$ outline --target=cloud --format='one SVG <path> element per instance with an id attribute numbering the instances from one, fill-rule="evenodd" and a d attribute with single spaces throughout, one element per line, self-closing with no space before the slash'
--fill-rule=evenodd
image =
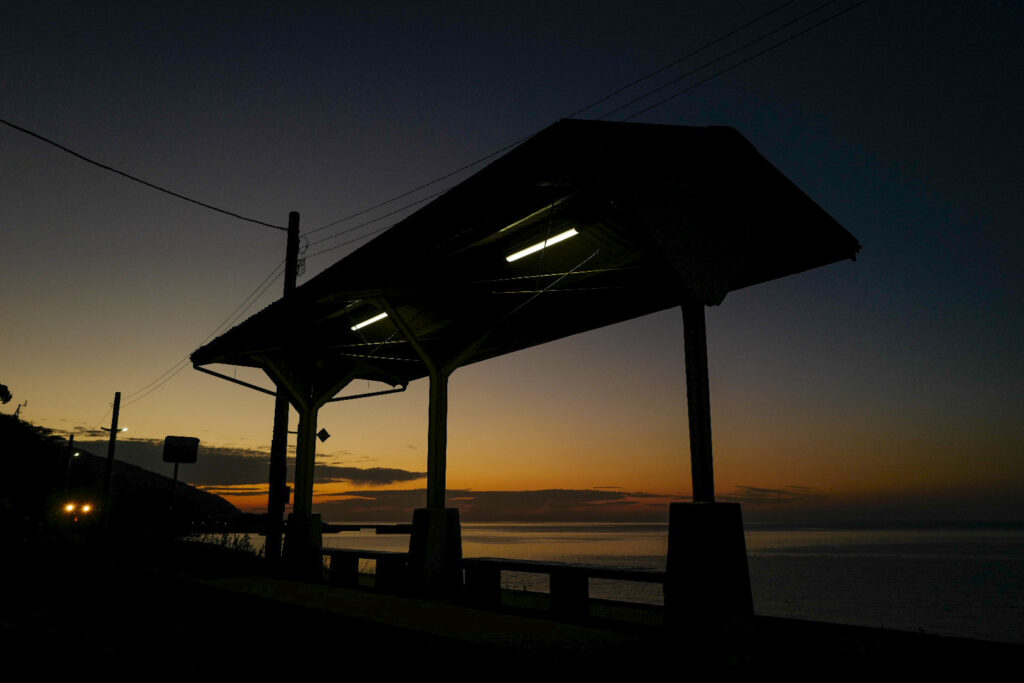
<path id="1" fill-rule="evenodd" d="M 378 458 L 362 455 L 358 455 L 350 451 L 338 451 L 327 454 L 323 454 L 317 453 L 317 461 L 318 465 L 352 465 L 360 463 L 367 463 L 376 462 Z"/>
<path id="2" fill-rule="evenodd" d="M 781 488 L 766 488 L 741 485 L 736 487 L 735 493 L 717 497 L 724 502 L 734 502 L 752 506 L 776 506 L 800 504 L 820 499 L 822 495 L 810 487 L 802 486 L 789 486 Z"/>
<path id="3" fill-rule="evenodd" d="M 318 465 L 315 470 L 314 476 L 317 483 L 348 481 L 356 485 L 384 485 L 418 480 L 427 477 L 426 472 L 413 472 L 399 469 L 378 467 L 362 468 L 348 466 Z"/>
<path id="4" fill-rule="evenodd" d="M 200 487 L 229 487 L 267 484 L 269 475 L 269 453 L 264 450 L 240 447 L 205 446 L 201 444 L 196 464 L 182 464 L 179 469 L 179 479 Z M 318 463 L 314 472 L 315 481 L 319 483 L 348 481 L 357 486 L 373 486 L 420 480 L 425 477 L 425 473 L 380 467 L 364 468 L 323 464 Z M 115 456 L 117 460 L 131 463 L 148 470 L 169 476 L 173 473 L 173 464 L 162 462 L 163 439 L 118 438 Z M 106 441 L 82 440 L 81 446 L 98 454 L 105 453 Z M 288 457 L 289 481 L 294 478 L 294 457 Z"/>
<path id="5" fill-rule="evenodd" d="M 376 498 L 372 495 L 361 495 L 350 492 L 343 492 L 345 493 L 329 494 L 321 496 L 317 496 L 318 500 L 330 499 L 341 500 L 363 500 L 372 501 Z"/>
<path id="6" fill-rule="evenodd" d="M 590 489 L 544 489 L 546 490 L 491 491 L 450 490 L 445 493 L 448 504 L 459 509 L 463 521 L 481 522 L 514 521 L 549 522 L 600 522 L 621 521 L 644 522 L 667 522 L 669 497 L 649 493 Z M 425 489 L 400 490 L 369 490 L 347 491 L 317 499 L 315 507 L 327 520 L 390 521 L 409 521 L 414 509 L 425 506 Z"/>
<path id="7" fill-rule="evenodd" d="M 259 487 L 253 486 L 200 486 L 201 489 L 209 493 L 233 497 L 238 496 L 244 497 L 253 496 L 260 496 L 265 497 L 268 493 L 268 486 Z"/>
<path id="8" fill-rule="evenodd" d="M 317 453 L 317 458 L 337 460 L 343 460 L 357 454 L 347 449 L 340 449 L 326 453 Z"/>

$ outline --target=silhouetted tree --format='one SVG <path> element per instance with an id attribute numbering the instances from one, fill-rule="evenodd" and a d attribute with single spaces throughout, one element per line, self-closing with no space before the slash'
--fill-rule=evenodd
<path id="1" fill-rule="evenodd" d="M 6 385 L 0 384 L 0 403 L 6 404 L 14 397 Z"/>

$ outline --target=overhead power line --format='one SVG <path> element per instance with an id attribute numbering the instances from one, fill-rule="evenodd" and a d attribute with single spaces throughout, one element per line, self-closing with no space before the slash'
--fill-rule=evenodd
<path id="1" fill-rule="evenodd" d="M 804 20 L 808 17 L 821 11 L 830 5 L 835 4 L 839 0 L 827 0 L 827 1 L 802 14 L 743 44 L 736 48 L 700 65 L 625 103 L 603 114 L 599 119 L 604 119 L 685 79 L 733 56 L 746 50 L 757 43 Z M 738 63 L 742 64 L 759 56 L 764 52 L 760 52 Z M 704 80 L 708 80 L 728 71 L 723 70 Z"/>
<path id="2" fill-rule="evenodd" d="M 833 20 L 866 3 L 869 0 L 860 0 L 860 1 L 821 20 L 800 31 L 765 48 L 677 92 L 621 120 L 628 121 L 636 117 L 668 102 L 721 75 L 750 62 Z M 664 88 L 663 86 L 630 102 L 613 111 L 617 111 L 644 98 Z M 835 1 L 831 0 L 799 18 L 802 19 L 811 14 L 816 12 Z M 776 32 L 778 29 L 747 44 L 750 45 L 759 41 L 763 38 Z M 687 75 L 691 75 L 715 62 L 711 62 L 707 65 L 703 66 Z M 787 26 L 795 23 L 791 21 Z M 674 83 L 681 79 L 675 79 Z"/>
<path id="3" fill-rule="evenodd" d="M 248 217 L 223 209 L 154 184 L 123 171 L 85 156 L 49 138 L 4 119 L 0 118 L 1 123 L 59 149 L 64 152 L 88 163 L 131 180 L 161 192 L 208 209 L 238 219 L 278 230 L 286 231 L 287 228 Z"/>
<path id="4" fill-rule="evenodd" d="M 568 115 L 570 118 L 588 110 L 639 84 L 645 82 L 708 49 L 765 20 L 793 4 L 796 0 L 789 0 L 744 23 L 665 65 L 620 87 L 599 99 Z M 423 184 L 370 207 L 323 225 L 305 234 L 309 235 L 345 222 L 385 206 L 458 174 L 525 142 L 533 135 L 520 139 L 463 166 Z M 697 68 L 650 91 L 599 117 L 603 119 L 710 66 L 751 46 L 838 1 L 829 0 L 796 18 Z M 802 35 L 866 2 L 861 1 L 762 51 L 712 75 L 638 112 L 623 120 L 630 120 L 687 92 Z M 354 231 L 400 211 L 400 209 L 371 220 L 361 223 L 314 242 L 320 243 Z M 365 235 L 317 252 L 312 257 L 383 231 L 376 230 Z M 405 208 L 442 194 L 444 191 L 402 207 Z"/>
<path id="5" fill-rule="evenodd" d="M 711 47 L 756 24 L 792 4 L 797 0 L 788 0 L 765 13 L 743 24 L 662 67 L 630 82 L 586 106 L 572 113 L 568 117 L 574 117 L 596 106 L 629 89 L 654 77 L 691 58 Z"/>
<path id="6" fill-rule="evenodd" d="M 432 195 L 428 195 L 422 199 L 402 205 L 396 209 L 366 221 L 345 228 L 336 232 L 330 236 L 318 240 L 314 240 L 307 245 L 309 247 L 331 241 L 360 228 L 368 225 L 372 225 L 378 221 L 402 212 L 407 209 L 411 209 L 418 204 L 422 204 L 442 195 L 447 192 L 447 187 Z"/>
<path id="7" fill-rule="evenodd" d="M 258 301 L 267 290 L 283 273 L 284 260 L 282 260 L 230 314 L 201 342 L 200 346 L 208 341 L 221 331 L 235 322 Z M 142 400 L 166 384 L 189 365 L 190 355 L 186 355 L 169 369 L 148 384 L 133 392 L 124 396 L 125 400 L 121 405 L 126 406 Z"/>
<path id="8" fill-rule="evenodd" d="M 305 235 L 309 235 L 360 216 L 399 200 L 475 166 L 497 155 L 518 145 L 533 136 L 528 136 L 503 147 L 463 166 L 416 187 L 375 205 L 336 220 L 304 233 Z"/>
<path id="9" fill-rule="evenodd" d="M 367 233 L 353 238 L 344 242 L 323 249 L 307 256 L 307 259 L 312 258 L 359 241 L 388 230 L 396 224 L 390 224 Z"/>

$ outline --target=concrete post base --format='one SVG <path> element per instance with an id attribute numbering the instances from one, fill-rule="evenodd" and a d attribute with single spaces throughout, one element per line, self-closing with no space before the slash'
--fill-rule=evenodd
<path id="1" fill-rule="evenodd" d="M 288 516 L 286 529 L 283 562 L 285 572 L 290 576 L 297 579 L 319 581 L 323 579 L 322 536 L 322 522 L 320 514 L 306 515 L 293 513 Z"/>
<path id="2" fill-rule="evenodd" d="M 728 624 L 748 620 L 754 615 L 740 505 L 735 503 L 672 503 L 670 507 L 669 541 L 666 572 L 665 594 L 666 622 L 675 625 Z"/>
<path id="3" fill-rule="evenodd" d="M 431 597 L 456 597 L 462 586 L 462 572 L 461 568 L 462 552 L 459 510 L 455 508 L 422 508 L 414 510 L 413 523 L 409 552 L 409 588 L 416 594 Z"/>

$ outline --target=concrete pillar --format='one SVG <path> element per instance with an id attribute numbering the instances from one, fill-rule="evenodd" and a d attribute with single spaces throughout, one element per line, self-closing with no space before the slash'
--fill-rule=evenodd
<path id="1" fill-rule="evenodd" d="M 413 593 L 430 597 L 455 597 L 461 589 L 462 583 L 461 559 L 462 555 L 460 518 L 458 508 L 428 508 L 415 509 L 409 550 L 410 586 Z"/>
<path id="2" fill-rule="evenodd" d="M 309 581 L 319 581 L 323 579 L 322 538 L 322 520 L 320 514 L 305 514 L 292 512 L 288 517 L 285 534 L 284 557 L 285 572 L 292 578 Z"/>
<path id="3" fill-rule="evenodd" d="M 675 625 L 727 624 L 748 619 L 754 615 L 740 505 L 735 503 L 671 503 L 665 590 L 666 622 Z"/>

